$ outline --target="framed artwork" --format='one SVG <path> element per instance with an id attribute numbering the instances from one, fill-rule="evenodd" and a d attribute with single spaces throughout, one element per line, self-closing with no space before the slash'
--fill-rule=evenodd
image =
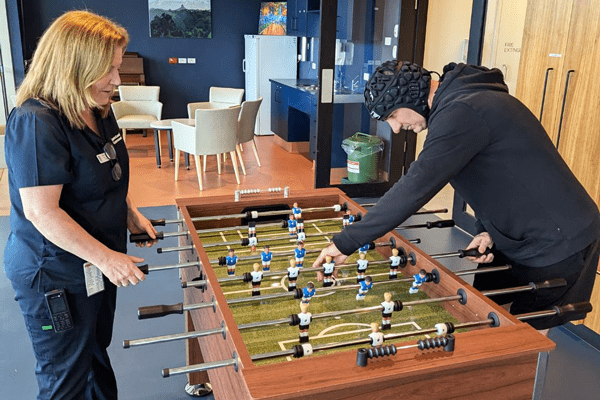
<path id="1" fill-rule="evenodd" d="M 287 9 L 287 2 L 262 2 L 261 7 L 259 21 L 259 34 L 264 35 L 286 35 Z"/>
<path id="2" fill-rule="evenodd" d="M 148 0 L 150 28 L 150 37 L 157 38 L 165 37 L 168 38 L 211 38 L 212 32 L 211 0 Z"/>

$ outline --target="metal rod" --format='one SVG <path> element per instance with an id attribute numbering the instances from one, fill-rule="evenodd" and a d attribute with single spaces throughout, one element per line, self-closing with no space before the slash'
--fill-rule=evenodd
<path id="1" fill-rule="evenodd" d="M 291 210 L 277 210 L 273 211 L 260 212 L 252 211 L 248 213 L 233 214 L 225 215 L 220 215 L 201 217 L 196 217 L 190 219 L 194 222 L 209 221 L 218 221 L 226 219 L 245 218 L 250 214 L 255 214 L 256 218 L 264 216 L 287 215 L 291 213 Z M 316 207 L 304 209 L 302 211 L 303 213 L 310 212 L 333 211 L 341 211 L 342 207 L 341 205 L 333 205 L 335 206 L 321 207 Z"/>
<path id="2" fill-rule="evenodd" d="M 217 334 L 223 334 L 224 336 L 225 331 L 224 322 L 220 328 L 207 330 L 197 331 L 153 337 L 142 339 L 130 340 L 126 340 L 122 343 L 124 348 L 128 348 L 138 346 L 145 345 L 168 342 L 172 341 L 196 338 Z"/>
<path id="3" fill-rule="evenodd" d="M 166 378 L 170 376 L 189 373 L 196 372 L 206 371 L 212 369 L 220 368 L 233 365 L 236 372 L 238 371 L 238 360 L 236 352 L 233 352 L 232 359 L 210 362 L 199 364 L 182 367 L 172 368 L 167 368 L 162 370 L 162 376 Z"/>
<path id="4" fill-rule="evenodd" d="M 501 271 L 511 269 L 511 265 L 503 265 L 505 266 L 490 267 L 486 267 L 461 271 L 453 273 L 457 276 L 469 275 L 472 274 L 472 275 L 484 273 Z"/>
<path id="5" fill-rule="evenodd" d="M 196 261 L 192 262 L 184 263 L 171 265 L 157 266 L 149 266 L 148 268 L 148 272 L 159 271 L 163 270 L 174 269 L 192 267 L 199 267 L 202 265 L 200 261 Z"/>
<path id="6" fill-rule="evenodd" d="M 284 236 L 280 236 L 271 238 L 260 238 L 260 242 L 268 242 L 281 240 L 285 240 L 287 239 L 297 241 L 297 236 L 292 235 L 288 235 Z M 211 243 L 202 246 L 205 248 L 223 246 L 240 245 L 242 240 L 237 240 L 237 241 L 218 243 Z M 341 232 L 341 230 L 337 231 L 324 232 L 317 234 L 306 235 L 306 238 L 323 237 L 321 236 L 336 234 Z M 242 239 L 247 239 L 246 237 Z"/>

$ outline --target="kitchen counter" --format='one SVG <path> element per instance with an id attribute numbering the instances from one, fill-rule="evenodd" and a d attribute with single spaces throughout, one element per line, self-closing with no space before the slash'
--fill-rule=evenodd
<path id="1" fill-rule="evenodd" d="M 316 95 L 318 92 L 318 81 L 305 79 L 271 79 L 271 82 L 279 83 L 288 87 L 312 94 Z M 333 102 L 337 104 L 362 103 L 364 102 L 364 96 L 362 87 L 359 91 L 352 91 L 349 89 L 345 88 L 343 89 L 334 91 Z"/>

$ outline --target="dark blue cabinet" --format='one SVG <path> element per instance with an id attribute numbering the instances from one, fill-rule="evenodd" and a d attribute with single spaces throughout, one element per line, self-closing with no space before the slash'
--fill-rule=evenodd
<path id="1" fill-rule="evenodd" d="M 320 8 L 320 0 L 288 0 L 287 5 L 287 36 L 306 37 L 318 36 L 318 15 Z M 317 35 L 314 35 L 314 16 L 315 12 L 317 16 Z"/>

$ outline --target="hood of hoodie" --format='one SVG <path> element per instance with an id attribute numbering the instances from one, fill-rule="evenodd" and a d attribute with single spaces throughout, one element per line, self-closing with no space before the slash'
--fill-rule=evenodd
<path id="1" fill-rule="evenodd" d="M 469 94 L 479 91 L 486 91 L 490 90 L 508 93 L 508 88 L 504 82 L 503 75 L 501 71 L 497 68 L 491 69 L 481 66 L 451 63 L 444 67 L 443 74 L 440 79 L 440 84 L 434 96 L 430 114 L 432 114 L 447 101 L 454 100 L 462 95 Z"/>

